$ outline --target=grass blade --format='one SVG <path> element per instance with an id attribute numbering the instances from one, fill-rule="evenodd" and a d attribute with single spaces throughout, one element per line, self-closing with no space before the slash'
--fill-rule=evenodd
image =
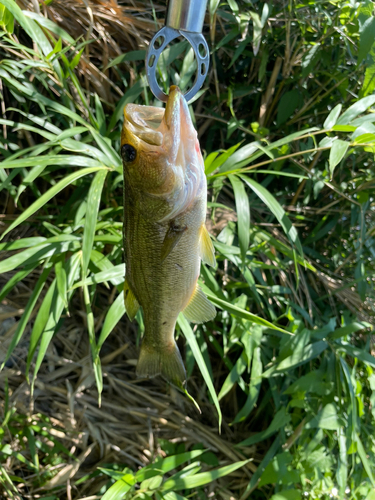
<path id="1" fill-rule="evenodd" d="M 218 414 L 219 424 L 219 430 L 221 427 L 222 419 L 222 415 L 219 402 L 207 367 L 194 334 L 188 322 L 181 312 L 178 318 L 178 323 L 187 340 L 192 351 L 196 362 L 202 374 L 204 380 L 206 384 L 210 395 L 213 401 L 216 408 Z"/>
<path id="2" fill-rule="evenodd" d="M 239 243 L 241 251 L 242 260 L 245 261 L 246 253 L 248 249 L 249 245 L 250 237 L 250 211 L 249 200 L 243 183 L 238 177 L 233 175 L 229 175 L 228 177 L 232 185 L 234 192 L 235 197 L 236 209 L 238 220 L 238 235 Z"/>
<path id="3" fill-rule="evenodd" d="M 75 172 L 67 176 L 57 183 L 45 193 L 21 214 L 6 230 L 2 235 L 0 239 L 1 239 L 8 233 L 13 229 L 19 225 L 41 208 L 52 198 L 61 191 L 67 186 L 76 180 L 88 174 L 96 172 L 101 169 L 107 169 L 104 167 L 91 167 L 93 168 L 82 169 Z"/>
<path id="4" fill-rule="evenodd" d="M 90 259 L 91 253 L 93 245 L 98 214 L 102 191 L 108 170 L 99 170 L 96 174 L 93 181 L 92 181 L 88 195 L 87 204 L 87 209 L 84 230 L 82 248 L 82 275 L 85 279 Z"/>

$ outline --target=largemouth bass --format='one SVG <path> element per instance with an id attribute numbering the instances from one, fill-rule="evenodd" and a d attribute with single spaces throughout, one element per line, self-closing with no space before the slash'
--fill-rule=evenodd
<path id="1" fill-rule="evenodd" d="M 143 309 L 145 330 L 136 371 L 139 377 L 153 377 L 160 374 L 179 387 L 183 387 L 186 381 L 185 368 L 174 338 L 174 331 L 178 315 L 182 311 L 189 321 L 200 323 L 213 319 L 217 312 L 197 284 L 202 260 L 214 267 L 215 263 L 214 249 L 205 225 L 207 192 L 203 160 L 198 141 L 186 101 L 178 87 L 172 85 L 165 109 L 131 104 L 126 105 L 124 111 L 125 119 L 121 139 L 121 153 L 124 169 L 124 239 L 126 274 L 124 297 L 127 314 L 132 321 L 141 305 Z"/>

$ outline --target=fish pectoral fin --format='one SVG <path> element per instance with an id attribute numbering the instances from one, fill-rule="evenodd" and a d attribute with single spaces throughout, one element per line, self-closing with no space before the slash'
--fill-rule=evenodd
<path id="1" fill-rule="evenodd" d="M 162 245 L 161 254 L 161 263 L 165 260 L 179 242 L 184 232 L 188 229 L 186 226 L 181 227 L 171 223 L 166 234 Z"/>
<path id="2" fill-rule="evenodd" d="M 207 321 L 212 320 L 216 315 L 216 310 L 214 306 L 208 299 L 201 288 L 197 284 L 196 288 L 186 308 L 182 311 L 187 320 L 194 323 L 203 323 Z"/>
<path id="3" fill-rule="evenodd" d="M 200 235 L 200 242 L 199 240 L 200 248 L 200 255 L 203 262 L 213 267 L 216 267 L 215 250 L 213 244 L 207 229 L 204 223 L 201 228 Z"/>
<path id="4" fill-rule="evenodd" d="M 130 320 L 133 321 L 136 314 L 140 306 L 140 305 L 133 292 L 130 288 L 128 281 L 125 278 L 124 287 L 124 302 L 125 304 L 126 312 Z"/>

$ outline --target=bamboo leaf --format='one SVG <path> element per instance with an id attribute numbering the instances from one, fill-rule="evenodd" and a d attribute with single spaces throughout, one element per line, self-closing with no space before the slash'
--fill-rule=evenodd
<path id="1" fill-rule="evenodd" d="M 125 307 L 123 291 L 117 296 L 117 298 L 112 304 L 108 311 L 105 319 L 103 325 L 102 330 L 97 343 L 97 351 L 96 355 L 98 356 L 101 348 L 103 344 L 109 335 L 125 313 L 126 311 Z"/>
<path id="2" fill-rule="evenodd" d="M 349 142 L 337 139 L 337 140 L 333 142 L 330 152 L 329 161 L 329 167 L 331 179 L 332 179 L 335 168 L 341 161 L 344 157 L 349 147 Z"/>
<path id="3" fill-rule="evenodd" d="M 82 254 L 83 258 L 82 267 L 82 275 L 84 279 L 86 276 L 94 240 L 97 219 L 102 192 L 107 173 L 107 170 L 99 170 L 92 181 L 88 195 L 87 203 L 87 207 L 82 246 Z"/>
<path id="4" fill-rule="evenodd" d="M 371 95 L 358 100 L 344 112 L 342 116 L 338 119 L 337 124 L 340 125 L 349 125 L 356 117 L 364 112 L 371 106 L 375 103 L 375 95 Z"/>
<path id="5" fill-rule="evenodd" d="M 373 468 L 368 459 L 366 450 L 365 449 L 359 436 L 357 434 L 356 436 L 356 441 L 358 454 L 362 462 L 364 468 L 371 482 L 373 488 L 375 488 L 375 479 L 373 473 Z"/>
<path id="6" fill-rule="evenodd" d="M 205 472 L 182 478 L 176 480 L 172 479 L 167 480 L 162 486 L 160 490 L 163 491 L 173 490 L 177 491 L 179 490 L 196 488 L 212 482 L 222 477 L 224 477 L 247 464 L 251 460 L 245 460 L 243 461 L 237 462 L 227 466 L 222 467 L 218 469 L 207 472 Z"/>
<path id="7" fill-rule="evenodd" d="M 303 257 L 303 251 L 301 243 L 299 239 L 297 231 L 286 214 L 283 208 L 270 192 L 260 184 L 255 181 L 247 176 L 243 175 L 240 176 L 247 184 L 259 197 L 268 207 L 272 213 L 277 219 L 291 242 L 291 243 L 295 245 L 301 257 Z"/>
<path id="8" fill-rule="evenodd" d="M 217 297 L 213 295 L 212 291 L 203 286 L 206 295 L 212 302 L 235 316 L 251 321 L 253 323 L 270 328 L 271 329 L 276 330 L 288 335 L 292 335 L 291 333 L 279 327 L 274 325 L 268 321 L 253 314 L 232 304 Z"/>
<path id="9" fill-rule="evenodd" d="M 57 287 L 51 291 L 51 305 L 50 312 L 41 337 L 39 349 L 36 360 L 32 382 L 32 391 L 34 386 L 35 380 L 51 340 L 55 332 L 64 308 L 64 304 L 57 291 Z M 80 261 L 81 257 L 80 253 L 76 253 L 65 262 L 65 267 L 67 274 L 67 287 L 70 288 L 79 275 L 80 267 Z M 68 301 L 72 293 L 73 292 L 68 292 Z M 33 346 L 34 351 L 35 353 L 35 346 Z M 27 361 L 31 362 L 31 358 Z M 34 339 L 37 341 L 40 339 Z"/>
<path id="10" fill-rule="evenodd" d="M 221 428 L 222 419 L 222 415 L 219 402 L 210 376 L 209 371 L 206 365 L 197 341 L 193 332 L 188 322 L 181 312 L 178 318 L 178 323 L 187 340 L 192 351 L 196 362 L 201 372 L 215 406 L 218 414 L 219 424 L 219 428 Z"/>
<path id="11" fill-rule="evenodd" d="M 86 175 L 96 172 L 105 167 L 94 167 L 90 168 L 79 170 L 67 176 L 57 183 L 45 193 L 21 214 L 7 229 L 2 235 L 0 239 L 2 239 L 6 234 L 19 225 L 41 208 L 52 198 L 61 191 L 67 186 L 73 182 Z"/>
<path id="12" fill-rule="evenodd" d="M 12 338 L 11 342 L 9 346 L 4 360 L 0 368 L 2 370 L 5 364 L 10 357 L 14 349 L 18 344 L 21 339 L 25 329 L 28 323 L 35 306 L 52 268 L 52 264 L 47 264 L 44 269 L 35 285 L 27 304 L 15 331 Z"/>
<path id="13" fill-rule="evenodd" d="M 242 260 L 245 260 L 247 250 L 248 250 L 250 238 L 250 210 L 249 201 L 243 182 L 237 177 L 233 175 L 229 175 L 228 177 L 232 185 L 234 192 L 236 205 L 236 209 L 238 220 L 238 235 L 241 252 Z"/>
<path id="14" fill-rule="evenodd" d="M 246 419 L 253 409 L 257 401 L 260 391 L 262 379 L 262 370 L 261 351 L 260 347 L 256 347 L 254 350 L 251 375 L 250 379 L 249 392 L 247 399 L 244 405 L 238 413 L 235 418 L 233 423 L 237 423 Z"/>
<path id="15" fill-rule="evenodd" d="M 332 129 L 332 128 L 336 123 L 341 112 L 342 108 L 342 104 L 337 104 L 331 111 L 325 121 L 323 125 L 324 129 L 328 129 L 326 130 Z"/>

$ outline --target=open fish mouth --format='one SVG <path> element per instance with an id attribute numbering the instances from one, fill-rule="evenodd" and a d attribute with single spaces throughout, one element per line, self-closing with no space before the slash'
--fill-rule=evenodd
<path id="1" fill-rule="evenodd" d="M 125 127 L 130 135 L 151 146 L 163 146 L 165 150 L 170 153 L 170 161 L 175 162 L 181 155 L 183 147 L 194 145 L 196 138 L 196 132 L 192 123 L 188 107 L 186 102 L 180 90 L 177 86 L 171 86 L 168 100 L 165 109 L 152 106 L 145 106 L 134 104 L 128 104 L 125 108 L 124 112 L 125 120 Z"/>
<path id="2" fill-rule="evenodd" d="M 126 126 L 129 133 L 147 144 L 154 146 L 161 146 L 163 142 L 163 134 L 161 130 L 158 130 L 162 123 L 165 109 L 152 106 L 146 106 L 134 104 L 129 104 L 125 107 L 124 114 Z"/>

